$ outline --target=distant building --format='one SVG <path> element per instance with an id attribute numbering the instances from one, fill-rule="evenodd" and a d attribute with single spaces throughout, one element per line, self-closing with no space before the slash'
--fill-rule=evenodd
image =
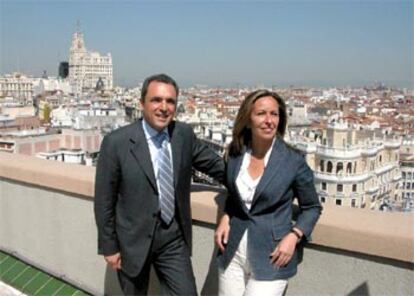
<path id="1" fill-rule="evenodd" d="M 401 187 L 402 195 L 402 209 L 405 211 L 411 211 L 414 207 L 414 155 L 405 155 L 401 157 L 400 164 L 402 176 L 402 189 Z"/>
<path id="2" fill-rule="evenodd" d="M 40 126 L 40 121 L 38 117 L 36 116 L 24 115 L 20 115 L 16 117 L 12 117 L 7 114 L 5 115 L 0 114 L 0 133 L 6 131 L 13 131 L 17 130 L 18 131 L 27 129 L 31 130 L 32 129 L 38 129 Z"/>
<path id="3" fill-rule="evenodd" d="M 73 110 L 72 111 L 72 127 L 75 129 L 99 129 L 112 130 L 118 128 L 127 124 L 125 117 L 125 110 L 115 107 L 108 107 L 90 106 L 80 107 L 80 106 Z"/>
<path id="4" fill-rule="evenodd" d="M 86 165 L 91 166 L 93 161 L 91 157 L 88 157 L 83 150 L 77 149 L 72 149 L 70 150 L 62 148 L 55 151 L 45 152 L 40 152 L 36 154 L 36 157 L 48 160 L 51 160 L 63 162 L 77 164 L 82 164 Z"/>
<path id="5" fill-rule="evenodd" d="M 402 211 L 412 211 L 414 208 L 414 137 L 407 137 L 403 142 L 400 151 L 400 165 L 402 177 L 402 182 L 401 191 L 403 204 L 402 205 Z"/>
<path id="6" fill-rule="evenodd" d="M 401 178 L 399 167 L 399 149 L 402 141 L 394 139 L 377 139 L 369 137 L 365 134 L 349 126 L 345 123 L 332 123 L 318 135 L 313 135 L 312 139 L 292 137 L 291 143 L 301 150 L 306 153 L 307 162 L 314 171 L 316 188 L 322 203 L 328 203 L 342 206 L 385 210 L 389 207 L 394 207 L 402 203 L 399 185 Z"/>
<path id="7" fill-rule="evenodd" d="M 69 63 L 67 62 L 61 62 L 59 65 L 58 74 L 59 72 L 59 77 L 63 79 L 67 78 L 69 74 Z"/>
<path id="8" fill-rule="evenodd" d="M 15 102 L 25 105 L 32 103 L 33 93 L 33 78 L 24 75 L 20 73 L 14 73 L 12 74 L 7 74 L 3 76 L 0 76 L 0 98 L 9 97 L 13 98 Z"/>
<path id="9" fill-rule="evenodd" d="M 72 87 L 72 91 L 77 95 L 81 94 L 84 91 L 95 89 L 97 83 L 101 78 L 105 90 L 113 89 L 113 71 L 112 58 L 110 53 L 103 55 L 95 51 L 88 51 L 85 46 L 83 35 L 79 30 L 73 34 L 69 60 L 69 80 Z"/>
<path id="10" fill-rule="evenodd" d="M 308 108 L 307 104 L 301 103 L 303 102 L 293 100 L 289 100 L 288 102 L 287 100 L 287 113 L 289 117 L 289 124 L 292 125 L 298 126 L 299 125 L 309 125 L 310 121 L 308 117 Z"/>
<path id="11" fill-rule="evenodd" d="M 45 93 L 59 92 L 67 94 L 71 93 L 72 91 L 71 87 L 68 80 L 66 79 L 51 77 L 47 77 L 49 78 L 45 78 L 35 79 L 33 90 L 35 96 L 44 94 Z"/>
<path id="12" fill-rule="evenodd" d="M 60 131 L 54 130 L 48 130 L 45 128 L 36 128 L 38 129 L 22 130 L 20 131 L 0 132 L 0 151 L 27 155 L 38 155 L 38 153 L 47 152 L 55 152 L 61 149 L 72 150 L 72 151 L 81 150 L 91 155 L 99 151 L 101 142 L 103 137 L 100 131 L 95 129 L 91 130 L 79 130 L 64 128 Z"/>

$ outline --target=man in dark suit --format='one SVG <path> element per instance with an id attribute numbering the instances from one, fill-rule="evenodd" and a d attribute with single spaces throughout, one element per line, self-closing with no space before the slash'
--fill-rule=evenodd
<path id="1" fill-rule="evenodd" d="M 123 292 L 127 295 L 136 295 L 147 294 L 151 264 L 153 266 L 160 281 L 162 293 L 170 295 L 196 295 L 196 287 L 190 259 L 192 235 L 191 230 L 192 225 L 191 216 L 190 190 L 192 167 L 222 181 L 224 174 L 224 163 L 218 155 L 198 140 L 190 126 L 173 120 L 176 109 L 179 90 L 175 81 L 164 73 L 147 78 L 143 85 L 141 95 L 141 104 L 143 108 L 143 118 L 134 123 L 116 130 L 105 136 L 102 143 L 96 173 L 94 209 L 98 231 L 98 253 L 103 255 L 108 264 L 118 272 L 118 276 Z"/>

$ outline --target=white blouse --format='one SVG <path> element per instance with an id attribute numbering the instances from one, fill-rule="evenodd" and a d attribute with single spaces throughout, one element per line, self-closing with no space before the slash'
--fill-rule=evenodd
<path id="1" fill-rule="evenodd" d="M 261 179 L 262 175 L 253 180 L 248 172 L 248 168 L 251 160 L 251 149 L 247 149 L 244 154 L 242 164 L 238 175 L 236 181 L 236 185 L 238 189 L 240 196 L 246 207 L 250 210 L 254 194 L 257 186 Z M 264 158 L 264 163 L 265 169 L 267 164 L 272 150 L 273 142 Z"/>

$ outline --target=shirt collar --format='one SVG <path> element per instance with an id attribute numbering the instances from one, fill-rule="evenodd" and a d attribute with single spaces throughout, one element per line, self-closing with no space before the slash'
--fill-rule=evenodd
<path id="1" fill-rule="evenodd" d="M 275 144 L 276 138 L 277 137 L 274 137 L 272 143 L 265 156 L 264 160 L 265 166 L 266 166 L 268 162 L 272 151 Z"/>
<path id="2" fill-rule="evenodd" d="M 153 128 L 148 124 L 144 118 L 143 117 L 142 124 L 145 136 L 147 141 L 154 138 L 158 135 L 159 132 Z M 168 133 L 167 128 L 165 128 L 160 132 L 166 133 L 167 135 L 167 140 L 169 140 L 169 136 Z"/>

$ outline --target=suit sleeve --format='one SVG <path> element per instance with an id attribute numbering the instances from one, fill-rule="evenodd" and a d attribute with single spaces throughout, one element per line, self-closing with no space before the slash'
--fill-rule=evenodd
<path id="1" fill-rule="evenodd" d="M 98 230 L 98 254 L 108 255 L 112 255 L 120 251 L 115 226 L 115 217 L 119 183 L 120 183 L 120 167 L 115 148 L 115 143 L 111 142 L 109 137 L 105 137 L 101 145 L 100 153 L 96 170 L 94 207 L 95 217 Z"/>
<path id="2" fill-rule="evenodd" d="M 235 211 L 236 207 L 234 197 L 228 193 L 227 194 L 224 207 L 224 213 L 228 214 L 231 218 L 232 217 L 235 215 Z"/>
<path id="3" fill-rule="evenodd" d="M 192 163 L 193 167 L 198 170 L 212 177 L 218 181 L 223 184 L 224 183 L 225 169 L 224 160 L 213 150 L 196 137 L 194 133 L 191 128 L 192 139 L 193 141 L 193 147 L 192 154 L 193 152 Z"/>
<path id="4" fill-rule="evenodd" d="M 293 188 L 295 196 L 298 200 L 299 208 L 299 214 L 295 226 L 301 230 L 305 236 L 308 240 L 312 231 L 321 213 L 322 208 L 320 204 L 318 196 L 314 185 L 313 172 L 309 167 L 304 159 L 301 159 L 301 163 L 300 165 L 293 184 Z"/>

